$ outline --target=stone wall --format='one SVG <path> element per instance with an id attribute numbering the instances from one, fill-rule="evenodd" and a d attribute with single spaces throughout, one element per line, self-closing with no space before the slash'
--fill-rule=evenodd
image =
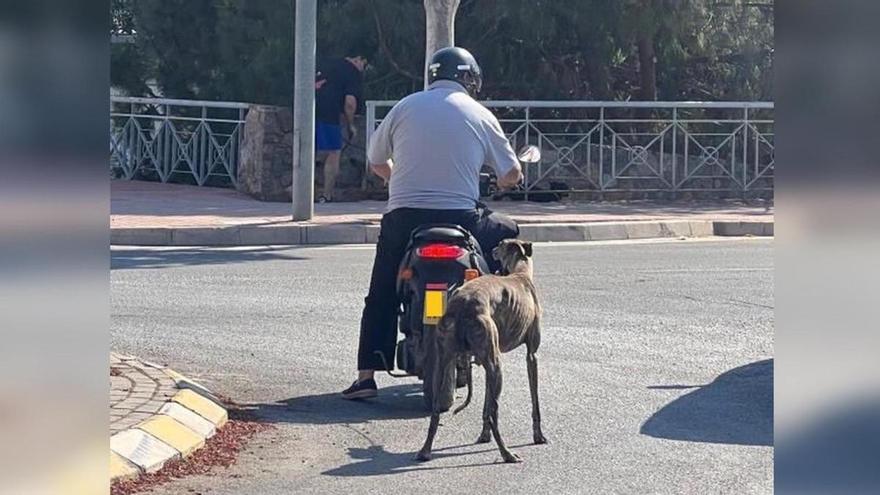
<path id="1" fill-rule="evenodd" d="M 293 124 L 291 108 L 256 105 L 249 108 L 246 120 L 238 171 L 238 190 L 262 201 L 291 201 Z M 383 194 L 380 182 L 368 176 L 366 192 L 362 190 L 365 166 L 365 153 L 364 120 L 359 116 L 355 122 L 358 133 L 354 140 L 345 144 L 340 163 L 340 173 L 337 180 L 337 199 L 341 201 L 377 198 Z M 315 156 L 318 161 L 315 166 L 316 196 L 323 181 L 322 154 Z"/>
<path id="2" fill-rule="evenodd" d="M 292 132 L 293 126 L 291 109 L 255 105 L 250 107 L 247 114 L 238 170 L 238 190 L 262 201 L 291 201 L 292 169 Z"/>

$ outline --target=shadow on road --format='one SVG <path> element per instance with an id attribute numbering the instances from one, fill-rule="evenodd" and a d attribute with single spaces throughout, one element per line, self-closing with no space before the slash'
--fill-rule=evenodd
<path id="1" fill-rule="evenodd" d="M 392 474 L 398 474 L 419 471 L 428 471 L 486 466 L 503 463 L 499 455 L 497 461 L 476 463 L 438 466 L 432 464 L 437 460 L 497 451 L 493 443 L 490 448 L 473 451 L 450 452 L 451 450 L 462 449 L 472 445 L 461 445 L 432 450 L 433 460 L 427 464 L 415 460 L 416 452 L 393 453 L 386 451 L 383 445 L 372 445 L 366 448 L 349 448 L 349 456 L 354 462 L 323 472 L 323 475 L 343 477 L 378 476 Z M 520 449 L 526 445 L 509 446 L 513 449 Z"/>
<path id="2" fill-rule="evenodd" d="M 773 360 L 769 359 L 748 364 L 728 371 L 718 376 L 714 381 L 678 398 L 655 413 L 641 426 L 640 433 L 657 438 L 697 442 L 773 446 Z M 689 384 L 648 387 L 656 389 L 690 388 Z"/>
<path id="3" fill-rule="evenodd" d="M 288 254 L 282 254 L 281 251 L 290 251 L 290 246 L 273 248 L 269 247 L 229 250 L 206 248 L 159 249 L 155 250 L 141 249 L 111 249 L 111 270 L 126 269 L 157 269 L 187 266 L 214 265 L 258 261 L 281 260 L 287 261 L 309 259 Z"/>
<path id="4" fill-rule="evenodd" d="M 243 406 L 262 421 L 276 423 L 319 424 L 346 424 L 361 423 L 377 420 L 427 418 L 429 414 L 424 407 L 421 384 L 412 383 L 381 388 L 381 398 L 375 400 L 347 401 L 341 398 L 338 392 L 297 397 L 266 404 L 252 404 Z"/>
<path id="5" fill-rule="evenodd" d="M 314 424 L 336 424 L 348 427 L 364 437 L 371 445 L 365 448 L 351 447 L 348 452 L 352 462 L 321 473 L 330 476 L 348 477 L 357 476 L 375 476 L 408 472 L 485 466 L 503 462 L 500 457 L 494 462 L 487 462 L 437 466 L 433 463 L 421 463 L 415 460 L 416 451 L 396 453 L 387 451 L 383 445 L 375 444 L 372 439 L 348 425 L 384 420 L 425 418 L 426 433 L 429 413 L 425 410 L 420 382 L 382 388 L 380 400 L 346 401 L 340 397 L 338 392 L 297 397 L 272 403 L 241 405 L 243 409 L 261 421 L 273 423 Z M 494 443 L 478 446 L 471 444 L 434 448 L 434 460 L 498 451 Z M 510 448 L 522 448 L 530 445 L 518 445 Z"/>

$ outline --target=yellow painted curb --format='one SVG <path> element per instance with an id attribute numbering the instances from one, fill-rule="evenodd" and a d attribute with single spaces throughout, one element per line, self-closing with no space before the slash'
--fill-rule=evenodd
<path id="1" fill-rule="evenodd" d="M 152 435 L 180 452 L 184 457 L 205 445 L 205 438 L 167 415 L 157 415 L 135 427 Z"/>
<path id="2" fill-rule="evenodd" d="M 200 383 L 173 370 L 166 368 L 164 370 L 166 374 L 174 380 L 178 389 L 187 389 L 192 390 L 201 395 L 214 402 L 219 402 L 218 398 L 206 387 Z"/>
<path id="3" fill-rule="evenodd" d="M 131 479 L 137 477 L 140 473 L 139 468 L 118 454 L 111 451 L 110 454 L 110 479 L 113 481 Z"/>
<path id="4" fill-rule="evenodd" d="M 175 383 L 176 395 L 166 402 L 157 414 L 131 428 L 119 432 L 112 436 L 110 442 L 109 477 L 111 482 L 118 482 L 161 469 L 168 461 L 186 457 L 205 445 L 207 439 L 214 435 L 228 420 L 227 412 L 217 397 L 201 384 L 168 368 L 154 365 L 138 360 L 143 365 L 160 369 Z M 111 353 L 111 361 L 116 358 L 122 361 L 133 360 L 137 358 Z"/>
<path id="5" fill-rule="evenodd" d="M 219 428 L 226 423 L 228 418 L 226 410 L 214 402 L 206 398 L 191 390 L 185 389 L 177 393 L 172 399 L 174 401 L 193 411 L 214 424 Z"/>

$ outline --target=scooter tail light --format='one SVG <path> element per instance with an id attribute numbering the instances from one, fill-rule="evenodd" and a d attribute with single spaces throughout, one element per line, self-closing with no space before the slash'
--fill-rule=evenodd
<path id="1" fill-rule="evenodd" d="M 417 249 L 417 254 L 421 259 L 452 260 L 457 259 L 466 253 L 465 249 L 459 246 L 446 244 L 429 244 L 418 248 Z"/>

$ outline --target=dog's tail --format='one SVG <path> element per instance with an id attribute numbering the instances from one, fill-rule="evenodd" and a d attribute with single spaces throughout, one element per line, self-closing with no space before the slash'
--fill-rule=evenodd
<path id="1" fill-rule="evenodd" d="M 472 396 L 473 389 L 472 382 L 472 364 L 469 359 L 468 364 L 466 368 L 467 388 L 467 395 L 465 400 L 463 404 L 458 407 L 453 411 L 453 415 L 456 415 L 464 409 L 470 404 Z"/>

